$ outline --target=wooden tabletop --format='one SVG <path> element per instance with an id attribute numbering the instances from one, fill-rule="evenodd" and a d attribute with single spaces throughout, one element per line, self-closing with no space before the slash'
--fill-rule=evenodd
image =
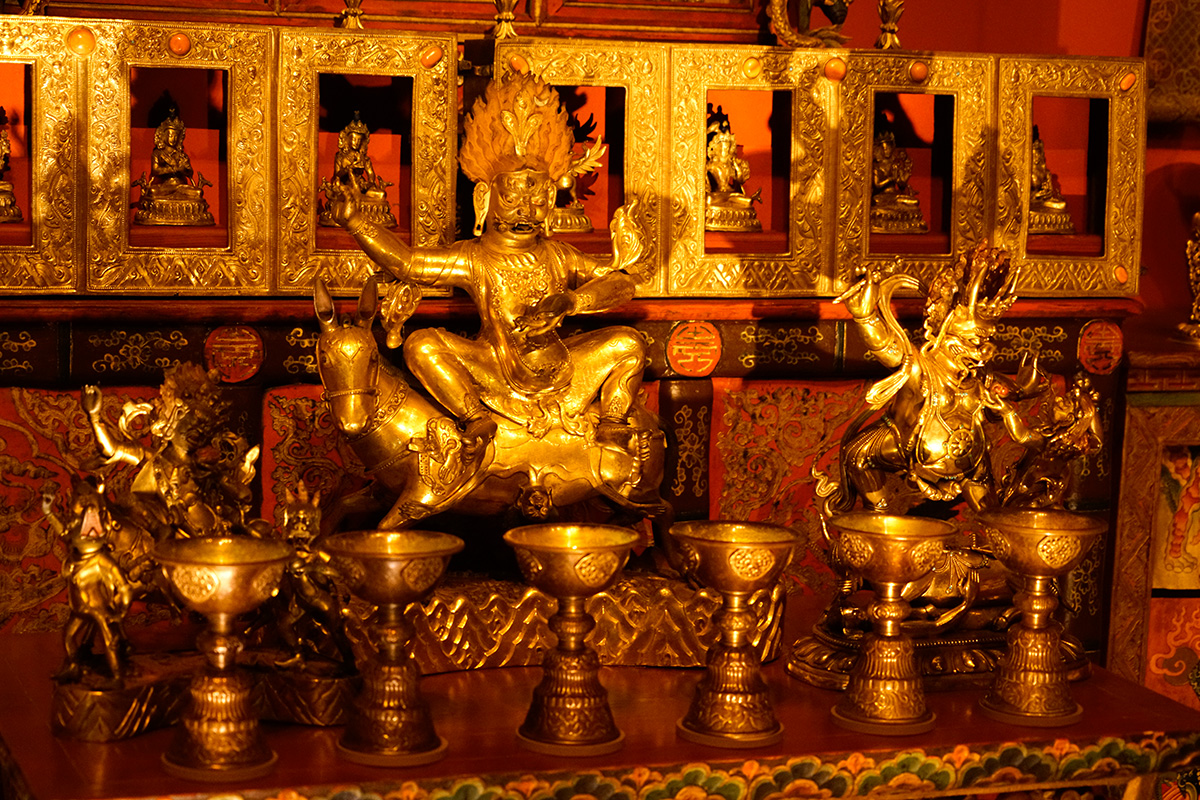
<path id="1" fill-rule="evenodd" d="M 901 795 L 978 790 L 1000 783 L 1110 785 L 1200 759 L 1200 714 L 1100 670 L 1073 689 L 1085 712 L 1079 724 L 1059 729 L 1018 728 L 994 722 L 977 711 L 978 689 L 930 694 L 928 703 L 938 716 L 936 730 L 916 737 L 880 737 L 848 732 L 833 725 L 828 714 L 839 694 L 812 687 L 786 675 L 781 659 L 764 668 L 786 733 L 781 744 L 755 750 L 730 750 L 691 744 L 677 738 L 674 725 L 685 710 L 701 671 L 640 668 L 604 668 L 601 673 L 617 723 L 627 734 L 624 749 L 610 756 L 564 759 L 520 750 L 514 737 L 541 671 L 533 667 L 427 675 L 421 682 L 441 735 L 450 742 L 446 759 L 421 767 L 380 769 L 341 761 L 335 747 L 341 729 L 265 724 L 267 741 L 279 754 L 278 766 L 270 776 L 236 786 L 190 782 L 165 775 L 158 762 L 174 731 L 160 730 L 117 743 L 97 744 L 54 738 L 50 729 L 51 673 L 61 659 L 61 642 L 56 634 L 6 635 L 0 643 L 0 736 L 9 753 L 4 797 L 27 795 L 41 799 L 240 795 L 246 798 L 278 797 L 286 788 L 305 798 L 330 797 L 340 786 L 373 791 L 383 796 L 404 786 L 408 800 L 452 796 L 467 783 L 525 800 L 582 780 L 590 789 L 569 786 L 567 797 L 582 794 L 603 798 L 623 793 L 631 800 L 676 797 L 684 784 L 733 800 L 762 797 L 761 784 L 774 782 L 778 792 L 800 779 L 834 797 L 865 793 L 885 782 Z M 609 788 L 596 791 L 597 779 Z"/>

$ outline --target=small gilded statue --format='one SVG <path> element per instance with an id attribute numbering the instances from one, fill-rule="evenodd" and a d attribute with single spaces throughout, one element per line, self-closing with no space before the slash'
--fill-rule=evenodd
<path id="1" fill-rule="evenodd" d="M 356 110 L 353 120 L 339 133 L 337 152 L 334 159 L 334 174 L 332 180 L 322 180 L 321 188 L 325 195 L 326 200 L 318 217 L 318 223 L 323 226 L 337 226 L 338 222 L 332 209 L 333 201 L 351 186 L 356 187 L 359 195 L 356 199 L 360 213 L 373 223 L 388 228 L 396 228 L 397 222 L 391 210 L 385 189 L 392 184 L 378 176 L 368 152 L 370 132 Z"/>
<path id="2" fill-rule="evenodd" d="M 749 162 L 737 155 L 737 141 L 731 130 L 728 117 L 719 106 L 713 113 L 710 106 L 709 123 L 707 129 L 707 154 L 706 169 L 708 181 L 708 191 L 706 196 L 705 229 L 712 231 L 757 231 L 762 229 L 752 204 L 761 201 L 761 189 L 756 190 L 752 195 L 747 195 L 744 188 L 750 173 Z"/>
<path id="3" fill-rule="evenodd" d="M 11 144 L 8 130 L 4 127 L 0 132 L 0 223 L 13 223 L 22 221 L 22 213 L 16 202 L 13 183 L 4 179 L 5 173 L 10 170 Z M 4 108 L 0 105 L 0 126 L 7 126 L 9 120 Z"/>
<path id="4" fill-rule="evenodd" d="M 501 514 L 516 509 L 529 518 L 544 519 L 564 506 L 599 495 L 623 509 L 643 516 L 666 513 L 657 489 L 662 475 L 663 434 L 640 398 L 648 344 L 641 333 L 629 327 L 603 327 L 565 338 L 559 332 L 564 317 L 610 310 L 630 300 L 646 243 L 637 199 L 617 211 L 611 224 L 612 256 L 599 258 L 545 236 L 545 222 L 554 207 L 556 184 L 571 167 L 574 138 L 556 92 L 538 77 L 521 73 L 491 82 L 467 119 L 460 160 L 464 172 L 475 184 L 476 238 L 440 248 L 410 247 L 362 213 L 358 191 L 345 191 L 333 211 L 388 280 L 381 316 L 389 346 L 403 345 L 405 364 L 432 397 L 430 402 L 409 389 L 398 371 L 381 365 L 369 329 L 379 307 L 374 280 L 361 296 L 357 324 L 338 325 L 327 293 L 319 285 L 315 300 L 323 332 L 316 348 L 332 416 L 370 470 L 398 496 L 379 528 L 395 528 L 451 507 L 468 513 Z M 440 329 L 420 329 L 403 336 L 400 329 L 418 302 L 420 285 L 463 289 L 474 301 L 481 319 L 480 334 L 471 339 Z"/>
<path id="5" fill-rule="evenodd" d="M 881 130 L 876 133 L 872 150 L 870 228 L 873 233 L 901 234 L 906 233 L 924 233 L 929 230 L 921 210 L 916 190 L 909 183 L 913 167 L 912 162 L 907 152 L 896 144 L 894 133 L 889 130 Z"/>
<path id="6" fill-rule="evenodd" d="M 55 515 L 51 498 L 43 499 L 43 511 L 54 533 L 67 542 L 68 554 L 63 563 L 62 574 L 67 584 L 70 614 L 64 629 L 65 661 L 53 677 L 60 683 L 78 682 L 94 671 L 92 646 L 97 637 L 101 640 L 108 674 L 104 683 L 120 685 L 126 672 L 129 646 L 122 625 L 133 599 L 135 583 L 122 567 L 113 551 L 112 534 L 114 523 L 104 497 L 104 482 L 76 481 L 70 516 L 65 524 Z"/>
<path id="7" fill-rule="evenodd" d="M 1044 144 L 1039 134 L 1038 127 L 1034 124 L 1031 149 L 1031 175 L 1028 234 L 1074 234 L 1075 228 L 1065 202 L 1057 185 L 1057 176 L 1049 171 L 1046 162 Z"/>
<path id="8" fill-rule="evenodd" d="M 183 148 L 187 129 L 178 115 L 178 108 L 173 105 L 168 109 L 166 118 L 156 127 L 149 178 L 145 173 L 133 184 L 142 188 L 134 217 L 134 223 L 144 225 L 204 226 L 214 225 L 215 221 L 204 195 L 204 187 L 213 185 L 200 174 L 195 174 L 189 157 Z"/>

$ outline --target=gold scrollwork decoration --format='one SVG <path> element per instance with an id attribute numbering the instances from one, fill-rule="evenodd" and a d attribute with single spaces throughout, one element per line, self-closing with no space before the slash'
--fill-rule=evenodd
<path id="1" fill-rule="evenodd" d="M 269 28 L 250 26 L 201 25 L 183 27 L 142 21 L 95 22 L 97 48 L 89 60 L 87 143 L 89 180 L 86 275 L 89 290 L 145 294 L 169 291 L 191 294 L 265 293 L 270 289 L 269 258 L 275 233 L 270 178 L 272 141 L 263 132 L 271 129 L 273 34 Z M 228 73 L 226 149 L 228 153 L 227 212 L 219 223 L 229 226 L 226 246 L 179 248 L 162 246 L 131 247 L 129 242 L 131 182 L 131 99 L 130 72 L 130 68 L 181 67 L 220 70 Z M 181 56 L 170 49 L 171 36 L 180 33 L 187 35 L 191 47 Z"/>
<path id="2" fill-rule="evenodd" d="M 809 348 L 824 338 L 819 326 L 813 325 L 806 328 L 791 328 L 777 329 L 767 328 L 757 325 L 747 325 L 740 334 L 741 341 L 753 347 L 738 358 L 741 365 L 749 369 L 764 363 L 775 364 L 796 365 L 802 362 L 815 362 L 819 360 L 819 356 Z"/>
<path id="3" fill-rule="evenodd" d="M 452 54 L 458 51 L 453 34 L 387 32 L 317 31 L 290 29 L 280 32 L 280 100 L 278 133 L 280 223 L 280 262 L 288 265 L 277 278 L 280 292 L 309 294 L 318 275 L 334 290 L 344 292 L 358 289 L 371 273 L 370 259 L 360 250 L 319 250 L 316 237 L 317 165 L 315 148 L 319 111 L 318 75 L 328 73 L 411 77 L 413 81 L 412 176 L 412 218 L 409 222 L 413 246 L 446 246 L 453 242 L 456 163 L 456 58 L 442 58 L 425 67 L 421 57 L 433 48 Z"/>
<path id="4" fill-rule="evenodd" d="M 28 216 L 32 225 L 30 244 L 1 246 L 0 290 L 27 293 L 61 293 L 77 291 L 81 247 L 77 241 L 75 218 L 83 183 L 76 178 L 81 149 L 77 123 L 81 111 L 76 86 L 81 77 L 79 59 L 63 44 L 70 31 L 78 26 L 78 20 L 58 20 L 28 16 L 0 16 L 0 64 L 22 64 L 33 73 L 32 121 L 29 141 L 31 200 Z"/>
<path id="5" fill-rule="evenodd" d="M 123 330 L 112 330 L 107 335 L 97 334 L 88 337 L 88 343 L 95 347 L 114 348 L 92 362 L 91 367 L 97 372 L 171 367 L 179 364 L 181 359 L 158 354 L 178 351 L 188 346 L 189 342 L 181 331 L 173 330 L 166 333 L 155 331 L 144 333 L 133 333 Z"/>
<path id="6" fill-rule="evenodd" d="M 698 498 L 703 497 L 707 490 L 707 465 L 709 430 L 709 408 L 703 406 L 695 408 L 685 405 L 678 409 L 674 415 L 677 460 L 675 475 L 670 491 L 675 496 L 682 496 L 685 492 L 690 478 L 693 496 Z"/>
<path id="7" fill-rule="evenodd" d="M 822 271 L 830 228 L 825 207 L 833 172 L 834 134 L 829 122 L 836 103 L 837 85 L 823 77 L 822 61 L 832 52 L 839 52 L 739 46 L 676 45 L 672 50 L 671 163 L 672 230 L 675 235 L 666 278 L 669 293 L 702 296 L 798 296 L 830 291 Z M 714 90 L 786 91 L 791 94 L 792 148 L 789 154 L 787 243 L 784 252 L 774 255 L 706 252 L 703 210 L 707 193 L 705 164 L 708 92 Z M 741 67 L 751 58 L 762 67 L 748 74 Z"/>
<path id="8" fill-rule="evenodd" d="M 1061 361 L 1064 357 L 1063 350 L 1047 348 L 1046 343 L 1065 343 L 1069 335 L 1062 325 L 1049 326 L 1041 325 L 1035 326 L 1000 324 L 993 335 L 994 341 L 1006 343 L 996 351 L 995 358 L 1004 361 L 1017 361 L 1022 351 L 1028 350 L 1037 354 L 1042 363 Z"/>

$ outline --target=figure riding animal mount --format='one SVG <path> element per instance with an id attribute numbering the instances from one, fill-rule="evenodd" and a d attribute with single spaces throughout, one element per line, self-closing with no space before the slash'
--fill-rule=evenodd
<path id="1" fill-rule="evenodd" d="M 991 340 L 1000 318 L 1014 303 L 1017 274 L 1005 252 L 982 244 L 939 273 L 928 287 L 912 276 L 873 269 L 837 299 L 845 304 L 875 359 L 895 371 L 867 391 L 867 407 L 850 425 L 841 441 L 836 480 L 814 471 L 823 518 L 853 510 L 858 500 L 870 511 L 897 515 L 927 501 L 948 502 L 964 499 L 972 511 L 1001 506 L 1053 507 L 1062 505 L 1072 461 L 1097 453 L 1102 442 L 1095 393 L 1084 378 L 1062 392 L 1029 354 L 1023 353 L 1016 378 L 998 372 L 991 364 L 997 350 Z M 990 669 L 1004 641 L 1003 631 L 1014 615 L 1006 574 L 997 568 L 986 547 L 974 545 L 950 548 L 925 580 L 904 588 L 915 612 L 903 625 L 931 645 L 922 650 L 925 671 L 946 678 Z M 844 581 L 814 635 L 798 642 L 788 667 L 794 674 L 821 685 L 842 685 L 866 623 L 865 611 L 851 600 L 857 587 L 842 553 L 832 546 L 831 562 Z M 913 343 L 890 309 L 892 294 L 902 288 L 919 292 L 926 300 L 922 341 Z M 1014 464 L 998 465 L 993 443 L 1006 436 L 1024 451 Z M 956 645 L 937 646 L 940 637 L 954 638 Z"/>
<path id="2" fill-rule="evenodd" d="M 328 292 L 318 284 L 315 303 L 322 330 L 317 346 L 319 369 L 334 420 L 364 463 L 397 500 L 378 527 L 395 529 L 447 509 L 498 516 L 515 507 L 531 520 L 553 518 L 563 507 L 597 495 L 632 516 L 664 517 L 669 509 L 658 493 L 663 471 L 664 433 L 639 398 L 648 345 L 640 332 L 628 327 L 604 327 L 562 339 L 558 331 L 565 316 L 606 311 L 630 300 L 644 245 L 636 201 L 618 210 L 611 224 L 613 256 L 595 257 L 544 236 L 546 219 L 554 207 L 556 182 L 571 168 L 573 139 L 556 92 L 539 78 L 523 74 L 492 82 L 466 121 L 460 160 L 464 171 L 475 183 L 476 238 L 441 248 L 411 247 L 361 214 L 355 191 L 344 192 L 332 206 L 337 219 L 350 231 L 388 281 L 381 315 L 389 347 L 403 346 L 405 364 L 430 397 L 410 386 L 402 372 L 380 356 L 370 327 L 380 308 L 376 280 L 369 280 L 361 296 L 356 322 L 338 324 Z M 420 285 L 462 289 L 475 301 L 482 324 L 472 340 L 440 329 L 419 329 L 404 337 L 400 329 L 420 299 Z"/>

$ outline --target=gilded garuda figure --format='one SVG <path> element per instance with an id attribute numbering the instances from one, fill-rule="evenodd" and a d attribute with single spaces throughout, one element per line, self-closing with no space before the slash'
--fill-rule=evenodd
<path id="1" fill-rule="evenodd" d="M 339 133 L 337 151 L 334 159 L 333 180 L 322 180 L 321 188 L 326 197 L 326 204 L 318 218 L 319 225 L 337 226 L 338 222 L 333 215 L 331 204 L 353 181 L 360 194 L 357 198 L 360 213 L 372 222 L 389 228 L 396 227 L 397 222 L 391 210 L 385 189 L 392 184 L 378 176 L 369 153 L 370 132 L 356 110 L 353 120 Z"/>
<path id="2" fill-rule="evenodd" d="M 134 184 L 142 189 L 134 217 L 135 224 L 152 225 L 206 226 L 215 224 L 202 188 L 213 185 L 200 174 L 194 174 L 190 159 L 183 146 L 186 135 L 185 125 L 179 117 L 177 107 L 171 105 L 166 118 L 156 127 L 149 179 L 144 173 Z"/>
<path id="3" fill-rule="evenodd" d="M 914 277 L 875 268 L 838 298 L 848 309 L 873 356 L 895 372 L 873 385 L 866 394 L 868 408 L 851 423 L 841 442 L 839 481 L 815 472 L 823 516 L 850 510 L 860 497 L 866 508 L 901 515 L 920 502 L 965 500 L 975 510 L 998 505 L 1050 506 L 1061 504 L 1071 460 L 1097 452 L 1102 442 L 1094 393 L 1085 379 L 1060 394 L 1029 352 L 1023 354 L 1015 378 L 996 372 L 990 364 L 997 350 L 991 340 L 999 318 L 1014 304 L 1017 274 L 1005 251 L 984 244 L 958 258 L 926 287 Z M 931 630 L 941 630 L 964 620 L 982 592 L 978 570 L 987 564 L 986 553 L 964 550 L 951 553 L 922 586 L 908 588 L 908 595 L 924 597 Z M 913 343 L 889 307 L 893 293 L 902 288 L 920 292 L 927 299 L 921 343 Z M 997 477 L 991 442 L 1000 438 L 992 426 L 998 426 L 1025 454 Z M 847 584 L 833 606 L 842 628 L 850 608 L 843 605 L 852 587 Z M 1007 620 L 984 614 L 985 624 L 1005 624 Z M 997 589 L 1005 594 L 1002 578 Z"/>
<path id="4" fill-rule="evenodd" d="M 572 165 L 573 138 L 556 91 L 534 75 L 519 74 L 491 82 L 467 119 L 459 163 L 474 184 L 475 238 L 441 248 L 411 247 L 361 214 L 355 191 L 344 192 L 334 206 L 336 217 L 353 235 L 389 283 L 381 317 L 391 348 L 403 343 L 405 364 L 434 400 L 432 404 L 409 391 L 398 372 L 367 364 L 371 341 L 356 342 L 377 312 L 373 282 L 360 299 L 359 325 L 338 326 L 319 288 L 316 303 L 323 330 L 317 357 L 333 414 L 367 465 L 400 496 L 381 526 L 396 527 L 455 505 L 490 514 L 517 506 L 529 517 L 544 518 L 569 503 L 597 492 L 622 507 L 655 514 L 664 511 L 656 490 L 662 474 L 663 433 L 639 399 L 648 349 L 643 335 L 629 327 L 606 327 L 563 338 L 558 331 L 564 317 L 608 310 L 631 300 L 645 242 L 635 201 L 617 211 L 611 224 L 612 257 L 595 257 L 547 237 L 546 222 L 554 207 L 556 183 Z M 474 339 L 439 329 L 419 329 L 404 338 L 400 329 L 420 298 L 420 286 L 452 287 L 466 292 L 476 302 L 481 329 Z"/>

